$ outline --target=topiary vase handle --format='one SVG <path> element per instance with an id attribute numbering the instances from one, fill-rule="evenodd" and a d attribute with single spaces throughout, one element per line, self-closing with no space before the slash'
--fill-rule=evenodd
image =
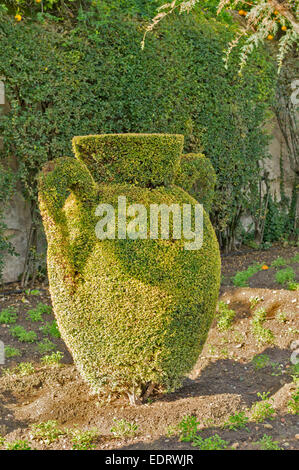
<path id="1" fill-rule="evenodd" d="M 87 256 L 88 252 L 86 248 L 90 242 L 88 234 L 88 214 L 96 193 L 95 187 L 95 183 L 86 166 L 74 158 L 62 157 L 47 163 L 42 169 L 39 180 L 39 201 L 46 231 L 52 235 L 49 238 L 49 243 L 59 248 L 60 255 L 63 255 L 64 263 L 72 272 L 76 269 L 76 263 L 82 255 Z M 68 228 L 71 223 L 78 223 L 78 236 L 71 239 Z M 72 205 L 80 205 L 79 216 L 79 220 L 72 220 Z M 63 206 L 68 198 L 68 210 Z M 83 245 L 86 250 L 81 250 Z"/>

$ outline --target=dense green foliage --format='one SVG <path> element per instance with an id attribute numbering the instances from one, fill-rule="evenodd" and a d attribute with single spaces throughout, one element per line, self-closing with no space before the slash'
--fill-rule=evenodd
<path id="1" fill-rule="evenodd" d="M 88 138 L 87 142 L 80 138 L 76 144 L 91 144 L 111 144 L 85 154 L 79 153 L 84 164 L 75 159 L 61 158 L 47 164 L 41 174 L 39 189 L 40 206 L 48 242 L 48 267 L 51 295 L 55 314 L 62 336 L 73 355 L 77 367 L 96 393 L 104 389 L 128 393 L 135 396 L 142 394 L 150 383 L 161 385 L 168 389 L 175 389 L 180 383 L 181 379 L 194 365 L 203 346 L 214 315 L 220 279 L 220 260 L 217 240 L 208 216 L 204 211 L 204 226 L 203 247 L 194 251 L 184 249 L 184 237 L 180 239 L 97 239 L 95 229 L 98 220 L 95 210 L 99 203 L 112 204 L 118 221 L 118 196 L 125 196 L 130 203 L 143 204 L 148 210 L 151 204 L 196 204 L 193 198 L 167 178 L 167 184 L 148 188 L 148 179 L 141 179 L 140 183 L 121 183 L 119 173 L 115 182 L 111 182 L 110 158 L 105 158 L 105 154 L 111 157 L 111 148 L 121 148 L 121 159 L 133 149 L 134 163 L 143 161 L 145 147 L 149 150 L 151 144 L 158 148 L 165 164 L 165 172 L 160 160 L 159 172 L 162 180 L 168 172 L 169 162 L 165 155 L 167 144 L 174 163 L 180 153 L 183 141 L 180 136 L 157 136 L 115 135 Z M 145 161 L 149 171 L 155 176 L 156 159 L 149 158 Z M 115 172 L 126 169 L 115 161 L 113 168 Z M 122 177 L 126 180 L 128 175 L 125 170 Z M 137 178 L 145 173 L 136 171 Z M 140 149 L 135 145 L 138 140 Z"/>
<path id="2" fill-rule="evenodd" d="M 182 135 L 152 134 L 127 134 L 113 135 L 105 134 L 107 135 L 78 137 L 73 137 L 73 146 L 74 152 L 79 161 L 87 165 L 95 181 L 99 183 L 104 181 L 114 183 L 126 182 L 147 187 L 156 187 L 162 185 L 166 185 L 173 181 L 177 172 L 183 147 L 184 138 Z"/>
<path id="3" fill-rule="evenodd" d="M 6 76 L 6 95 L 11 107 L 9 113 L 0 121 L 0 132 L 4 137 L 3 157 L 16 153 L 18 157 L 19 173 L 27 197 L 34 199 L 36 195 L 36 174 L 46 161 L 64 155 L 71 155 L 71 138 L 75 135 L 105 133 L 150 132 L 185 134 L 185 152 L 203 152 L 212 162 L 217 174 L 216 196 L 211 216 L 221 245 L 225 246 L 238 225 L 242 213 L 250 207 L 260 172 L 259 162 L 266 156 L 267 137 L 262 129 L 273 88 L 274 76 L 271 63 L 263 52 L 254 55 L 243 78 L 237 75 L 237 57 L 227 72 L 222 63 L 223 48 L 231 36 L 230 27 L 205 18 L 202 14 L 186 15 L 163 22 L 159 30 L 148 38 L 145 50 L 141 52 L 142 23 L 134 17 L 111 14 L 104 22 L 99 15 L 81 10 L 76 28 L 71 30 L 46 23 L 14 23 L 6 16 L 1 15 L 0 32 L 1 62 L 0 75 Z"/>
<path id="4" fill-rule="evenodd" d="M 202 154 L 187 154 L 182 156 L 180 168 L 176 178 L 176 183 L 202 204 L 208 213 L 211 209 L 216 181 L 216 176 L 215 171 L 211 163 L 211 161 Z"/>

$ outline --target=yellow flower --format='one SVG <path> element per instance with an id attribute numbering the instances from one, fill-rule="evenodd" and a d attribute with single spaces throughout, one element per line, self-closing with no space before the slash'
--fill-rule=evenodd
<path id="1" fill-rule="evenodd" d="M 16 14 L 15 16 L 15 20 L 18 22 L 20 22 L 22 20 L 22 16 L 20 14 Z"/>
<path id="2" fill-rule="evenodd" d="M 270 33 L 267 38 L 268 40 L 272 40 L 274 38 Z"/>
<path id="3" fill-rule="evenodd" d="M 41 4 L 41 0 L 35 0 L 35 2 L 39 4 L 40 2 Z"/>
<path id="4" fill-rule="evenodd" d="M 285 30 L 286 32 L 287 28 L 286 26 L 282 26 L 281 28 L 284 32 Z"/>
<path id="5" fill-rule="evenodd" d="M 243 11 L 245 10 L 239 10 L 239 15 L 243 16 L 245 12 Z"/>
<path id="6" fill-rule="evenodd" d="M 267 270 L 270 268 L 266 265 L 264 265 L 260 268 L 263 270 Z"/>
<path id="7" fill-rule="evenodd" d="M 279 13 L 276 9 L 274 12 L 275 15 L 278 15 Z"/>

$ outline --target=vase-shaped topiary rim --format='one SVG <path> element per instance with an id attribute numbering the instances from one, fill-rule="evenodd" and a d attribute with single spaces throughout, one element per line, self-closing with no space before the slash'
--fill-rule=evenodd
<path id="1" fill-rule="evenodd" d="M 183 148 L 184 138 L 182 134 L 142 133 L 131 133 L 115 134 L 105 134 L 81 136 L 74 137 L 72 141 L 73 149 L 76 158 L 87 166 L 95 181 L 99 183 L 105 182 L 114 183 L 128 183 L 146 187 L 155 187 L 163 185 L 168 185 L 174 181 L 178 168 Z"/>
<path id="2" fill-rule="evenodd" d="M 91 137 L 91 138 L 98 137 L 98 138 L 115 136 L 124 137 L 135 136 L 139 137 L 146 136 L 151 136 L 172 137 L 179 137 L 183 139 L 184 139 L 184 135 L 182 134 L 162 133 L 107 133 L 105 134 L 94 134 L 82 135 L 73 137 L 73 141 L 74 140 L 82 138 L 86 138 Z"/>

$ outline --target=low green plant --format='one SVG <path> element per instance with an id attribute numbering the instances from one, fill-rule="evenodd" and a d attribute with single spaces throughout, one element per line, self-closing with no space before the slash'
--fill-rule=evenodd
<path id="1" fill-rule="evenodd" d="M 32 450 L 30 446 L 30 444 L 28 440 L 17 440 L 7 443 L 6 444 L 6 450 Z"/>
<path id="2" fill-rule="evenodd" d="M 55 338 L 60 338 L 60 333 L 55 319 L 52 323 L 46 322 L 45 324 L 41 329 L 43 335 L 49 335 Z"/>
<path id="3" fill-rule="evenodd" d="M 12 324 L 16 323 L 18 316 L 17 310 L 13 307 L 9 307 L 0 311 L 0 324 Z"/>
<path id="4" fill-rule="evenodd" d="M 298 415 L 299 413 L 299 387 L 297 387 L 295 392 L 291 395 L 291 398 L 288 403 L 288 410 L 291 414 L 295 414 Z"/>
<path id="5" fill-rule="evenodd" d="M 177 428 L 179 433 L 180 439 L 180 441 L 185 442 L 190 442 L 194 439 L 196 435 L 198 430 L 199 422 L 195 416 L 184 416 L 183 418 L 178 424 Z"/>
<path id="6" fill-rule="evenodd" d="M 168 425 L 166 429 L 166 435 L 167 437 L 171 437 L 177 435 L 178 431 L 178 430 L 177 426 L 173 425 Z"/>
<path id="7" fill-rule="evenodd" d="M 253 296 L 255 297 L 250 297 L 249 302 L 250 300 L 250 309 L 254 309 L 258 303 L 262 301 L 263 299 L 264 298 L 257 296 Z"/>
<path id="8" fill-rule="evenodd" d="M 276 320 L 280 322 L 281 323 L 286 323 L 288 320 L 288 314 L 285 312 L 278 312 L 275 316 Z"/>
<path id="9" fill-rule="evenodd" d="M 267 311 L 263 308 L 261 308 L 254 312 L 253 319 L 253 324 L 257 324 L 257 323 L 261 324 L 265 321 L 267 316 Z"/>
<path id="10" fill-rule="evenodd" d="M 261 326 L 257 326 L 254 330 L 254 335 L 259 343 L 265 344 L 263 343 L 273 344 L 274 342 L 274 336 L 272 331 Z"/>
<path id="11" fill-rule="evenodd" d="M 193 441 L 192 446 L 197 447 L 201 450 L 224 450 L 228 448 L 228 442 L 220 438 L 219 434 L 215 434 L 215 435 L 208 438 L 204 439 L 200 436 L 196 436 Z"/>
<path id="12" fill-rule="evenodd" d="M 5 356 L 6 358 L 10 358 L 20 356 L 22 355 L 22 352 L 17 348 L 12 347 L 8 345 L 9 346 L 5 346 Z"/>
<path id="13" fill-rule="evenodd" d="M 285 266 L 289 263 L 288 262 L 285 258 L 281 257 L 279 257 L 275 259 L 271 264 L 272 267 L 276 267 Z"/>
<path id="14" fill-rule="evenodd" d="M 268 365 L 270 360 L 269 356 L 265 354 L 260 354 L 262 355 L 255 355 L 252 360 L 252 363 L 256 371 L 257 370 L 262 369 Z"/>
<path id="15" fill-rule="evenodd" d="M 44 339 L 44 340 L 38 343 L 37 344 L 37 348 L 39 352 L 43 354 L 54 350 L 55 349 L 55 345 L 52 341 L 47 338 Z"/>
<path id="16" fill-rule="evenodd" d="M 5 442 L 5 440 L 0 434 L 0 449 L 4 446 Z"/>
<path id="17" fill-rule="evenodd" d="M 17 365 L 16 368 L 17 374 L 22 376 L 29 375 L 30 375 L 35 372 L 35 369 L 32 363 L 30 362 L 23 362 Z"/>
<path id="18" fill-rule="evenodd" d="M 114 436 L 119 438 L 124 437 L 134 437 L 137 433 L 138 429 L 138 425 L 134 423 L 130 422 L 125 419 L 122 419 L 118 420 L 114 419 L 114 424 L 111 429 L 111 432 Z"/>
<path id="19" fill-rule="evenodd" d="M 286 268 L 281 270 L 280 270 L 276 273 L 275 278 L 276 282 L 283 285 L 290 283 L 294 281 L 295 275 L 293 268 L 289 267 Z"/>
<path id="20" fill-rule="evenodd" d="M 273 441 L 273 439 L 272 437 L 265 434 L 264 434 L 262 438 L 258 441 L 257 440 L 256 444 L 259 445 L 261 450 L 282 450 L 284 449 L 280 448 L 278 444 L 279 444 L 278 441 Z"/>
<path id="21" fill-rule="evenodd" d="M 37 289 L 27 289 L 26 291 L 25 289 L 25 294 L 28 295 L 37 296 L 41 294 L 41 292 Z"/>
<path id="22" fill-rule="evenodd" d="M 23 327 L 19 325 L 10 328 L 10 332 L 12 336 L 17 338 L 20 342 L 27 342 L 32 343 L 36 341 L 37 339 L 37 334 L 33 331 L 28 331 Z"/>
<path id="23" fill-rule="evenodd" d="M 78 429 L 76 429 L 71 431 L 71 441 L 73 445 L 71 450 L 93 450 L 96 446 L 95 447 L 95 442 L 98 437 L 98 433 L 99 434 L 97 429 L 88 430 L 86 431 L 82 431 Z"/>
<path id="24" fill-rule="evenodd" d="M 248 279 L 260 270 L 263 265 L 264 264 L 253 264 L 247 268 L 247 270 L 237 272 L 233 278 L 233 284 L 238 287 L 246 287 Z"/>
<path id="25" fill-rule="evenodd" d="M 299 263 L 299 252 L 290 259 L 290 263 Z"/>
<path id="26" fill-rule="evenodd" d="M 287 290 L 295 291 L 299 291 L 299 283 L 295 282 L 289 282 L 287 288 L 289 289 Z"/>
<path id="27" fill-rule="evenodd" d="M 265 309 L 261 308 L 255 312 L 251 321 L 252 329 L 252 333 L 259 343 L 267 343 L 272 344 L 274 341 L 274 336 L 273 332 L 269 329 L 264 328 L 263 324 L 266 320 L 267 313 Z"/>
<path id="28" fill-rule="evenodd" d="M 34 424 L 31 426 L 30 433 L 31 438 L 39 441 L 45 444 L 49 444 L 54 442 L 67 433 L 65 431 L 59 428 L 57 421 L 53 420 L 48 420 L 50 421 L 40 423 L 38 424 Z"/>
<path id="29" fill-rule="evenodd" d="M 271 365 L 272 369 L 271 376 L 279 376 L 283 374 L 283 364 L 275 363 L 277 362 L 272 362 Z"/>
<path id="30" fill-rule="evenodd" d="M 220 301 L 218 305 L 218 311 L 216 314 L 217 322 L 217 326 L 220 331 L 224 331 L 227 330 L 231 327 L 236 314 L 234 310 L 230 309 L 226 303 L 222 301 Z"/>
<path id="31" fill-rule="evenodd" d="M 64 356 L 62 352 L 58 351 L 56 352 L 54 352 L 50 355 L 45 355 L 45 356 L 41 358 L 41 361 L 44 365 L 49 366 L 53 366 L 60 365 L 60 362 L 63 357 Z"/>
<path id="32" fill-rule="evenodd" d="M 273 416 L 275 414 L 275 410 L 270 402 L 270 400 L 268 399 L 269 393 L 257 393 L 257 397 L 261 398 L 261 401 L 256 402 L 252 405 L 251 409 L 250 418 L 253 421 L 258 422 L 262 422 L 266 419 L 274 419 Z"/>
<path id="33" fill-rule="evenodd" d="M 290 374 L 294 383 L 296 384 L 298 383 L 299 385 L 299 362 L 295 364 L 293 364 L 291 365 L 289 371 Z"/>
<path id="34" fill-rule="evenodd" d="M 3 375 L 7 375 L 9 376 L 14 375 L 18 375 L 23 376 L 30 375 L 35 372 L 35 369 L 32 363 L 30 362 L 23 362 L 12 368 L 8 368 L 3 370 Z"/>
<path id="35" fill-rule="evenodd" d="M 223 427 L 231 430 L 236 431 L 239 429 L 245 428 L 248 430 L 246 427 L 247 423 L 248 423 L 249 419 L 246 415 L 245 412 L 238 412 L 240 413 L 236 413 L 233 415 L 229 416 L 228 420 L 223 424 Z"/>
<path id="36" fill-rule="evenodd" d="M 51 314 L 52 310 L 50 306 L 47 305 L 39 302 L 35 309 L 32 309 L 27 312 L 27 315 L 30 320 L 34 322 L 44 321 L 43 320 L 43 315 L 46 314 Z"/>

